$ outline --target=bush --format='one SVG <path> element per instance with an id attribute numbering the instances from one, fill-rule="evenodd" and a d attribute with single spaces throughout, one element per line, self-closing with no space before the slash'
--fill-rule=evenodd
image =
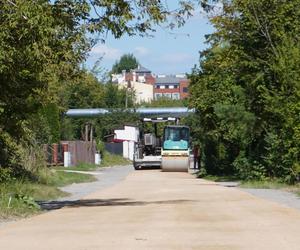
<path id="1" fill-rule="evenodd" d="M 13 174 L 13 172 L 11 168 L 6 168 L 0 167 L 0 183 L 10 182 L 14 179 Z"/>
<path id="2" fill-rule="evenodd" d="M 255 161 L 250 161 L 249 158 L 245 157 L 244 153 L 242 152 L 235 160 L 233 164 L 238 176 L 239 177 L 244 180 L 265 180 L 266 178 L 266 170 L 264 166 L 258 162 L 254 160 Z"/>

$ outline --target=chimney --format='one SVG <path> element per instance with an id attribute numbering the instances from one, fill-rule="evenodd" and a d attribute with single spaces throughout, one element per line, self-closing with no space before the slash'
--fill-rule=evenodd
<path id="1" fill-rule="evenodd" d="M 136 82 L 136 72 L 134 70 L 132 74 L 133 74 L 133 82 Z"/>

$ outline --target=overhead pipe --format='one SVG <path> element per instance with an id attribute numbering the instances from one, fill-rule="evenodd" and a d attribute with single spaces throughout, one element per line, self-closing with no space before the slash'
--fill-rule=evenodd
<path id="1" fill-rule="evenodd" d="M 170 116 L 173 117 L 183 117 L 195 112 L 195 109 L 189 109 L 185 107 L 158 107 L 154 108 L 141 108 L 133 109 L 135 108 L 125 109 L 104 109 L 100 108 L 90 109 L 69 109 L 65 114 L 66 116 L 71 117 L 77 118 L 90 117 L 98 117 L 107 114 L 115 112 L 128 112 L 140 114 L 140 116 L 145 117 L 157 116 L 166 117 Z"/>

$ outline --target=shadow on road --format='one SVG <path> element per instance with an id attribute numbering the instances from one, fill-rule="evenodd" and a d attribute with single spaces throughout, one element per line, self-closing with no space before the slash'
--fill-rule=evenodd
<path id="1" fill-rule="evenodd" d="M 79 207 L 86 207 L 107 206 L 141 206 L 155 204 L 181 204 L 186 203 L 197 202 L 194 200 L 176 200 L 154 201 L 132 201 L 129 199 L 85 199 L 87 200 L 65 201 L 39 201 L 37 202 L 41 207 L 44 210 L 53 210 L 60 209 L 64 207 L 70 207 L 74 208 Z"/>

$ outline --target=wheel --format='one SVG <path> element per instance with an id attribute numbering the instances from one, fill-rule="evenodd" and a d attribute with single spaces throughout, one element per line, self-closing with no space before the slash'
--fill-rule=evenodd
<path id="1" fill-rule="evenodd" d="M 135 165 L 134 163 L 134 169 L 136 170 L 140 170 L 141 169 L 139 165 Z"/>

